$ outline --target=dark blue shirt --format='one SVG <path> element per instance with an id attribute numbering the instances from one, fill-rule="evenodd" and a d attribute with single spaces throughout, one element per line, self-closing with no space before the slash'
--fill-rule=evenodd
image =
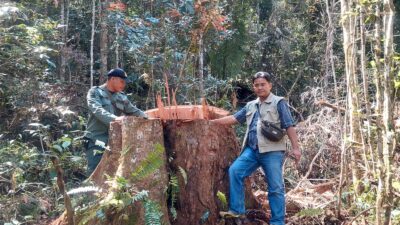
<path id="1" fill-rule="evenodd" d="M 283 99 L 277 103 L 277 108 L 279 115 L 281 126 L 281 128 L 286 130 L 288 128 L 295 125 L 288 106 L 287 102 Z M 257 135 L 257 124 L 259 117 L 259 110 L 257 110 L 254 114 L 253 118 L 251 122 L 249 130 L 248 137 L 247 145 L 253 149 L 257 149 L 258 142 Z M 234 116 L 238 122 L 242 124 L 246 122 L 246 109 L 245 107 L 240 110 L 234 114 Z M 258 103 L 257 106 L 258 108 Z"/>

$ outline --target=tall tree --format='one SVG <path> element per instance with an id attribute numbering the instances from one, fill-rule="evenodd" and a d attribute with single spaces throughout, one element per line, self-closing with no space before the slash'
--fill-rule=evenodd
<path id="1" fill-rule="evenodd" d="M 391 213 L 393 205 L 392 189 L 393 169 L 393 156 L 396 145 L 396 134 L 394 130 L 393 114 L 394 110 L 394 79 L 393 56 L 394 52 L 393 41 L 393 30 L 394 6 L 392 0 L 359 2 L 341 0 L 341 10 L 343 34 L 343 46 L 345 55 L 347 88 L 348 94 L 347 104 L 349 111 L 349 129 L 351 157 L 352 162 L 353 180 L 356 195 L 360 195 L 363 191 L 360 182 L 360 177 L 376 180 L 375 224 L 379 225 L 383 224 L 387 225 L 391 224 Z M 376 103 L 374 109 L 374 120 L 371 119 L 372 115 L 370 104 L 371 91 L 366 66 L 367 57 L 371 57 L 375 87 L 374 91 L 375 96 L 372 100 Z M 374 36 L 368 39 L 365 25 L 372 17 L 374 21 L 374 26 L 369 26 Z M 363 104 L 360 103 L 358 85 L 358 80 L 363 80 Z M 373 53 L 369 56 L 366 52 L 366 45 L 373 46 Z M 361 120 L 369 121 L 366 125 L 361 125 Z M 360 52 L 360 59 L 358 60 L 356 52 Z M 372 127 L 376 128 L 375 133 L 371 132 Z M 372 171 L 375 176 L 368 176 Z M 361 129 L 366 126 L 367 129 Z"/>
<path id="2" fill-rule="evenodd" d="M 109 48 L 108 41 L 108 26 L 107 21 L 108 13 L 107 8 L 108 10 L 109 1 L 107 0 L 101 0 L 99 5 L 100 23 L 100 58 L 101 62 L 100 67 L 100 83 L 102 83 L 106 80 L 106 76 L 108 69 L 108 52 Z"/>
<path id="3" fill-rule="evenodd" d="M 382 154 L 379 154 L 379 160 L 382 165 L 380 169 L 378 188 L 378 195 L 376 207 L 384 210 L 384 219 L 383 224 L 388 225 L 390 224 L 393 199 L 392 183 L 393 175 L 392 167 L 394 150 L 396 146 L 396 141 L 394 128 L 393 115 L 394 102 L 393 95 L 394 90 L 393 62 L 393 29 L 394 9 L 393 0 L 383 0 L 383 37 L 384 43 L 383 69 L 381 77 L 383 78 L 380 84 L 383 90 L 383 102 L 380 103 L 383 107 L 382 116 L 383 131 L 382 129 Z M 377 224 L 381 224 L 379 220 L 383 216 L 377 213 Z"/>
<path id="4" fill-rule="evenodd" d="M 341 11 L 343 35 L 343 47 L 345 58 L 345 64 L 347 87 L 347 101 L 349 113 L 350 129 L 349 134 L 349 145 L 351 157 L 351 168 L 355 190 L 355 191 L 358 196 L 361 192 L 361 187 L 360 183 L 362 175 L 361 167 L 362 159 L 361 151 L 362 149 L 362 137 L 360 127 L 360 117 L 358 112 L 359 108 L 358 93 L 358 88 L 357 69 L 356 64 L 357 60 L 356 47 L 356 26 L 357 20 L 356 15 L 353 13 L 355 1 L 351 0 L 341 0 Z"/>
<path id="5" fill-rule="evenodd" d="M 68 32 L 69 12 L 69 1 L 67 0 L 61 0 L 60 13 L 61 27 L 61 35 L 60 56 L 60 63 L 59 74 L 59 78 L 62 82 L 66 80 L 66 76 L 67 58 L 66 52 L 67 44 L 66 46 Z M 70 76 L 69 81 L 71 81 L 71 77 Z"/>
<path id="6" fill-rule="evenodd" d="M 96 0 L 92 0 L 92 15 L 91 30 L 90 49 L 90 86 L 92 87 L 94 83 L 94 46 L 95 28 L 96 10 Z"/>

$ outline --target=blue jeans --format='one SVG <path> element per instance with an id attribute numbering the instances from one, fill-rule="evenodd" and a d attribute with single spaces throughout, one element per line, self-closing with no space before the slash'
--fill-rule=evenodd
<path id="1" fill-rule="evenodd" d="M 261 166 L 265 173 L 265 178 L 268 185 L 268 196 L 272 217 L 271 215 L 270 225 L 284 225 L 285 213 L 285 195 L 282 167 L 283 167 L 284 151 L 276 151 L 264 153 L 259 153 L 258 149 L 254 150 L 247 146 L 240 155 L 229 168 L 230 192 L 229 194 L 230 210 L 241 215 L 245 213 L 244 179 L 250 175 L 260 166 Z"/>

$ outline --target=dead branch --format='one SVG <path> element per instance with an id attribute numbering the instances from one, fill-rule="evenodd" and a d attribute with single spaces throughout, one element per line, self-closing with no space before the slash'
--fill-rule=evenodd
<path id="1" fill-rule="evenodd" d="M 57 185 L 60 191 L 63 194 L 64 198 L 64 202 L 66 210 L 68 225 L 75 225 L 74 218 L 74 209 L 73 211 L 71 200 L 69 196 L 66 192 L 65 189 L 65 185 L 63 179 L 63 171 L 60 165 L 59 164 L 59 160 L 57 156 L 51 156 L 51 160 L 57 173 Z"/>
<path id="2" fill-rule="evenodd" d="M 347 111 L 343 108 L 332 104 L 327 102 L 328 101 L 323 100 L 319 100 L 314 103 L 314 104 L 318 106 L 325 106 L 333 109 L 339 111 L 343 112 Z"/>

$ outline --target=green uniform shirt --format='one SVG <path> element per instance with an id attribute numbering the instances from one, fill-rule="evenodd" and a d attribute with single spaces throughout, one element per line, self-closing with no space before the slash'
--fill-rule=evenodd
<path id="1" fill-rule="evenodd" d="M 90 111 L 85 137 L 86 137 L 94 141 L 97 140 L 101 141 L 107 144 L 108 140 L 108 132 L 110 124 L 113 120 L 119 116 L 123 115 L 132 115 L 147 118 L 147 115 L 142 111 L 133 105 L 128 99 L 125 93 L 121 92 L 113 93 L 108 90 L 105 84 L 104 85 L 92 87 L 89 91 L 87 95 L 87 99 L 88 107 Z"/>

